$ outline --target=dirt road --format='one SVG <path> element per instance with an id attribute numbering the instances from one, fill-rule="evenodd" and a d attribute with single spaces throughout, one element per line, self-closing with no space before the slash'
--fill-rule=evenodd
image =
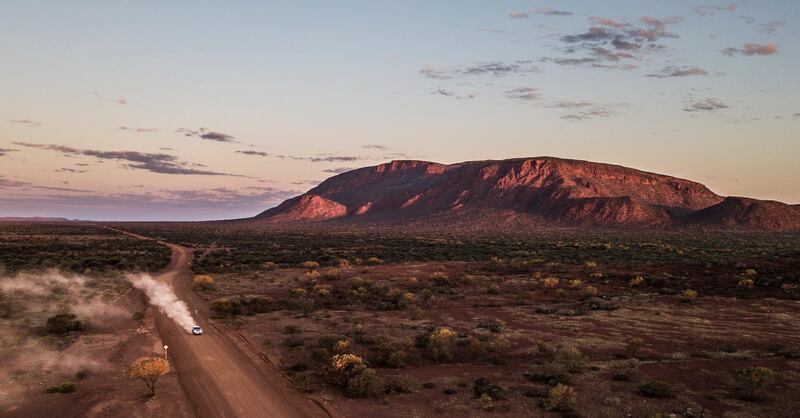
<path id="1" fill-rule="evenodd" d="M 210 323 L 208 305 L 192 290 L 190 265 L 193 252 L 188 248 L 163 242 L 173 250 L 171 263 L 155 278 L 171 285 L 179 298 L 186 302 L 197 323 L 204 329 L 204 336 L 193 336 L 155 308 L 150 308 L 156 316 L 156 324 L 162 339 L 168 347 L 168 354 L 171 364 L 178 372 L 181 385 L 200 417 L 329 417 L 330 414 L 312 401 L 293 391 L 277 369 L 260 358 L 256 349 L 230 329 Z M 127 233 L 143 239 L 149 238 Z"/>

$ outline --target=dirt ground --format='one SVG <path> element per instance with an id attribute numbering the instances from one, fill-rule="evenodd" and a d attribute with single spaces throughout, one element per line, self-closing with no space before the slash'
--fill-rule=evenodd
<path id="1" fill-rule="evenodd" d="M 690 302 L 682 300 L 679 293 L 644 284 L 634 285 L 601 268 L 516 274 L 488 271 L 483 263 L 410 263 L 393 265 L 359 266 L 338 270 L 338 277 L 327 277 L 301 269 L 281 269 L 241 275 L 216 275 L 214 289 L 201 292 L 208 301 L 239 297 L 269 296 L 277 307 L 269 312 L 216 319 L 236 329 L 272 362 L 281 366 L 297 387 L 346 416 L 525 416 L 648 417 L 669 415 L 702 417 L 791 417 L 800 409 L 800 401 L 792 389 L 800 386 L 800 302 L 787 298 L 762 297 L 757 290 L 742 290 L 729 296 L 699 296 Z M 325 378 L 325 361 L 315 355 L 325 335 L 348 341 L 349 352 L 364 358 L 381 377 L 402 375 L 410 381 L 403 389 L 366 398 L 352 398 Z M 575 391 L 575 401 L 569 411 L 547 406 L 554 383 L 546 373 L 558 362 L 558 346 L 574 347 L 580 351 L 580 367 L 557 378 Z M 757 399 L 744 400 L 732 375 L 735 370 L 755 366 L 771 368 L 775 378 L 759 392 Z M 453 358 L 434 359 L 414 341 L 435 327 L 446 327 L 456 332 Z M 388 341 L 402 348 L 407 357 L 401 366 L 388 367 L 380 363 L 381 343 Z M 662 398 L 645 396 L 639 386 L 652 381 L 666 382 L 672 393 Z M 488 399 L 476 396 L 475 380 L 483 377 L 503 391 Z M 292 307 L 292 289 L 303 289 L 316 303 L 312 309 Z M 413 294 L 413 302 L 401 307 L 388 303 L 392 288 Z M 362 297 L 348 297 L 355 276 L 365 279 L 370 290 Z M 477 354 L 463 354 L 462 342 L 487 341 Z M 625 352 L 632 337 L 641 338 L 641 346 L 633 356 Z M 502 323 L 499 333 L 487 332 L 485 324 Z M 328 292 L 324 299 L 310 296 L 320 288 Z M 548 276 L 560 279 L 554 287 L 545 284 Z M 589 285 L 598 291 L 593 297 L 586 296 Z M 494 342 L 508 340 L 508 346 Z"/>
<path id="2" fill-rule="evenodd" d="M 115 322 L 113 327 L 91 328 L 84 332 L 65 350 L 58 355 L 63 359 L 69 358 L 73 355 L 94 360 L 97 365 L 82 380 L 76 377 L 75 370 L 56 368 L 52 370 L 27 370 L 13 363 L 25 357 L 13 357 L 3 368 L 3 388 L 0 394 L 0 415 L 7 417 L 42 417 L 49 416 L 70 417 L 99 417 L 103 416 L 136 417 L 166 416 L 175 417 L 195 417 L 194 409 L 187 399 L 178 381 L 177 374 L 173 371 L 158 380 L 156 396 L 149 398 L 147 389 L 141 381 L 126 376 L 124 370 L 139 357 L 163 355 L 163 343 L 159 337 L 151 315 L 145 315 L 144 321 L 140 322 L 133 319 Z M 140 291 L 132 289 L 114 303 L 129 312 L 146 311 Z M 46 388 L 67 381 L 75 382 L 76 388 L 75 393 L 46 393 Z"/>

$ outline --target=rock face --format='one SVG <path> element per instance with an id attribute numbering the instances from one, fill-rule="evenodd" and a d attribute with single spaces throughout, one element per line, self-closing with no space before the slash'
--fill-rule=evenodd
<path id="1" fill-rule="evenodd" d="M 688 222 L 709 225 L 730 226 L 709 216 L 699 217 L 690 216 L 698 211 L 724 204 L 727 200 L 695 182 L 614 165 L 548 157 L 468 162 L 447 165 L 422 161 L 398 161 L 354 170 L 331 177 L 305 194 L 289 200 L 255 217 L 262 222 L 311 221 L 336 220 L 347 222 L 392 222 L 498 224 L 513 220 L 538 225 L 591 226 L 640 226 L 683 225 Z M 760 228 L 770 222 L 750 220 L 729 225 Z"/>

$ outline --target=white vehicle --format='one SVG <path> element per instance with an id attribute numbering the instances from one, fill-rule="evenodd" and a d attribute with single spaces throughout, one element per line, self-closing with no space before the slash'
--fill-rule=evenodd
<path id="1" fill-rule="evenodd" d="M 192 327 L 191 331 L 193 335 L 201 335 L 203 334 L 203 330 L 202 329 L 199 325 L 196 325 Z"/>

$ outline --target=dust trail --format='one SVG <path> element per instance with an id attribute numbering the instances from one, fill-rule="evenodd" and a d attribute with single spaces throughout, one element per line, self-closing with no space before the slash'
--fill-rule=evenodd
<path id="1" fill-rule="evenodd" d="M 187 305 L 177 297 L 171 287 L 165 283 L 157 281 L 147 274 L 140 274 L 138 275 L 129 275 L 128 279 L 133 286 L 143 291 L 147 296 L 151 305 L 157 307 L 187 332 L 191 332 L 192 326 L 196 324 L 188 309 Z"/>

